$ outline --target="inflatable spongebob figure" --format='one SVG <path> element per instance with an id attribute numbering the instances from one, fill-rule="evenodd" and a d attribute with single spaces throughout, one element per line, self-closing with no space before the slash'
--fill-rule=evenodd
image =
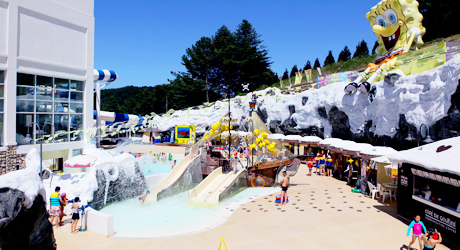
<path id="1" fill-rule="evenodd" d="M 364 73 L 353 82 L 347 85 L 344 90 L 347 95 L 358 91 L 365 93 L 369 92 L 370 86 L 377 77 L 382 73 L 382 69 L 392 69 L 396 64 L 397 56 L 407 53 L 410 50 L 416 50 L 423 45 L 422 37 L 426 31 L 422 24 L 423 17 L 418 10 L 418 2 L 414 0 L 382 0 L 367 13 L 366 16 L 370 23 L 374 32 L 378 38 L 379 45 L 375 51 L 378 55 L 374 63 L 369 64 Z M 368 73 L 374 73 L 364 82 L 359 84 Z"/>

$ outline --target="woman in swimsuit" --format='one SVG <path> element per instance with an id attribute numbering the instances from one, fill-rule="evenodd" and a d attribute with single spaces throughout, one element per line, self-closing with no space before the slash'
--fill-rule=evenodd
<path id="1" fill-rule="evenodd" d="M 415 242 L 416 238 L 418 239 L 420 245 L 420 249 L 424 248 L 423 247 L 421 236 L 423 235 L 422 231 L 422 227 L 424 231 L 427 232 L 425 225 L 420 220 L 420 216 L 418 215 L 416 215 L 414 219 L 409 226 L 407 232 L 407 236 L 411 235 L 410 234 L 411 228 L 412 230 L 412 239 L 408 246 L 408 249 L 410 250 L 411 249 L 411 245 Z"/>
<path id="2" fill-rule="evenodd" d="M 424 243 L 424 247 L 423 250 L 431 250 L 435 248 L 436 244 L 440 244 L 442 241 L 441 233 L 436 230 L 437 229 L 431 229 L 431 228 L 427 230 L 427 232 L 421 238 Z"/>

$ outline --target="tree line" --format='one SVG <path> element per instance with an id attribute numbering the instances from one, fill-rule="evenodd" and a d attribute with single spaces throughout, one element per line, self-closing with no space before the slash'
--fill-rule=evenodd
<path id="1" fill-rule="evenodd" d="M 101 109 L 103 110 L 144 115 L 152 112 L 163 113 L 170 109 L 176 110 L 198 105 L 237 95 L 243 91 L 242 84 L 249 84 L 249 89 L 253 91 L 265 84 L 270 84 L 277 81 L 278 77 L 270 68 L 271 63 L 267 50 L 255 29 L 247 20 L 243 20 L 237 27 L 236 31 L 231 32 L 225 25 L 218 29 L 212 37 L 203 37 L 185 51 L 181 62 L 185 67 L 185 72 L 171 72 L 173 79 L 168 79 L 168 84 L 157 85 L 152 87 L 137 87 L 129 86 L 117 89 L 105 89 L 101 91 Z"/>
<path id="2" fill-rule="evenodd" d="M 337 62 L 345 62 L 350 60 L 356 58 L 363 56 L 369 56 L 370 54 L 367 44 L 363 39 L 356 47 L 353 57 L 347 45 L 340 53 L 337 59 Z M 290 75 L 292 77 L 296 75 L 294 73 L 310 69 L 322 68 L 320 62 L 317 57 L 312 68 L 311 63 L 308 59 L 303 68 L 299 68 L 296 64 L 292 67 L 290 73 L 286 68 L 283 74 L 283 79 L 288 79 Z M 336 63 L 336 61 L 333 55 L 331 50 L 329 50 L 328 54 L 324 60 L 323 67 L 331 64 Z M 378 42 L 376 41 L 372 50 L 372 54 L 374 54 L 375 50 L 378 46 Z"/>

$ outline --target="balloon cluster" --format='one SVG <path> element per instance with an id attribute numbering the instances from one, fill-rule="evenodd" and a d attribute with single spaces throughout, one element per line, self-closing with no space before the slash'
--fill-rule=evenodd
<path id="1" fill-rule="evenodd" d="M 259 129 L 255 129 L 253 133 L 257 137 L 256 139 L 256 143 L 251 144 L 250 147 L 252 149 L 256 149 L 257 147 L 262 148 L 266 148 L 268 152 L 273 153 L 271 154 L 276 154 L 279 152 L 276 146 L 277 143 L 273 141 L 271 143 L 268 139 L 268 133 L 264 132 L 261 133 Z"/>
<path id="2" fill-rule="evenodd" d="M 223 132 L 224 131 L 229 131 L 233 129 L 233 125 L 225 124 L 221 124 L 219 121 L 212 125 L 210 131 L 206 133 L 205 134 L 202 139 L 204 141 L 214 138 L 217 135 Z M 223 141 L 225 140 L 224 138 Z"/>

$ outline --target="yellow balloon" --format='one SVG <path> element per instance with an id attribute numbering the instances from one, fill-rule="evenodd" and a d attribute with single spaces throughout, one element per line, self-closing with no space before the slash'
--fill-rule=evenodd
<path id="1" fill-rule="evenodd" d="M 266 139 L 265 142 L 268 146 L 269 143 L 269 140 Z"/>
<path id="2" fill-rule="evenodd" d="M 230 125 L 230 129 L 233 129 L 233 125 Z"/>
<path id="3" fill-rule="evenodd" d="M 268 137 L 268 133 L 264 132 L 261 134 L 263 138 L 267 138 Z"/>
<path id="4" fill-rule="evenodd" d="M 220 122 L 217 122 L 216 125 L 219 126 L 220 124 Z"/>
<path id="5" fill-rule="evenodd" d="M 255 128 L 254 133 L 257 137 L 260 133 L 260 130 L 256 129 Z"/>
<path id="6" fill-rule="evenodd" d="M 219 125 L 213 124 L 212 127 L 213 130 L 216 130 L 218 126 Z"/>

